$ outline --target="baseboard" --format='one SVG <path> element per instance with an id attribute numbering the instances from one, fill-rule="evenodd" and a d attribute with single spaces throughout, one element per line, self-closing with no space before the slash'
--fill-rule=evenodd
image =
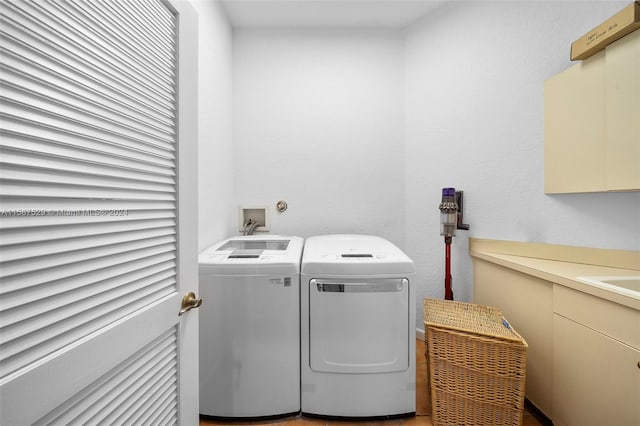
<path id="1" fill-rule="evenodd" d="M 425 337 L 425 332 L 423 329 L 417 328 L 416 329 L 416 339 L 424 341 Z"/>

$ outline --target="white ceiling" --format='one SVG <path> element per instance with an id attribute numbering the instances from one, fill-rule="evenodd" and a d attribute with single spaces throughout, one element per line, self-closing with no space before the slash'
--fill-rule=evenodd
<path id="1" fill-rule="evenodd" d="M 326 28 L 330 27 L 339 28 L 403 28 L 419 19 L 426 14 L 444 3 L 447 0 L 220 0 L 233 27 L 286 28 Z"/>

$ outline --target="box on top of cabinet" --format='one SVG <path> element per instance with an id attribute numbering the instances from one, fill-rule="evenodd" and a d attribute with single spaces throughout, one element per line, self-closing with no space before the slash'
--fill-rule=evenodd
<path id="1" fill-rule="evenodd" d="M 612 17 L 593 29 L 571 44 L 571 51 L 570 58 L 572 61 L 585 59 L 602 50 L 611 43 L 640 28 L 640 1 L 635 1 Z"/>

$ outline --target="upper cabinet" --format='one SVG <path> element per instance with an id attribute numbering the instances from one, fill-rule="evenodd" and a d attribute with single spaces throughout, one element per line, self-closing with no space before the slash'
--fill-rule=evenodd
<path id="1" fill-rule="evenodd" d="M 640 31 L 635 31 L 610 45 L 603 51 L 575 65 L 563 72 L 545 81 L 544 91 L 545 149 L 545 193 L 565 193 L 640 190 Z"/>
<path id="2" fill-rule="evenodd" d="M 608 190 L 640 190 L 640 31 L 635 31 L 612 45 L 606 51 L 605 89 L 606 99 L 606 181 Z"/>

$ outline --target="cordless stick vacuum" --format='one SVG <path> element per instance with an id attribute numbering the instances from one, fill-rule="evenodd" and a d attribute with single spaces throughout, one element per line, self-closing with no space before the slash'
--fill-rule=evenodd
<path id="1" fill-rule="evenodd" d="M 455 188 L 442 188 L 442 200 L 439 206 L 441 214 L 441 220 L 440 235 L 444 236 L 445 248 L 445 300 L 453 300 L 451 266 L 451 247 L 452 239 L 455 235 L 458 221 L 458 206 L 456 202 L 456 193 Z"/>

